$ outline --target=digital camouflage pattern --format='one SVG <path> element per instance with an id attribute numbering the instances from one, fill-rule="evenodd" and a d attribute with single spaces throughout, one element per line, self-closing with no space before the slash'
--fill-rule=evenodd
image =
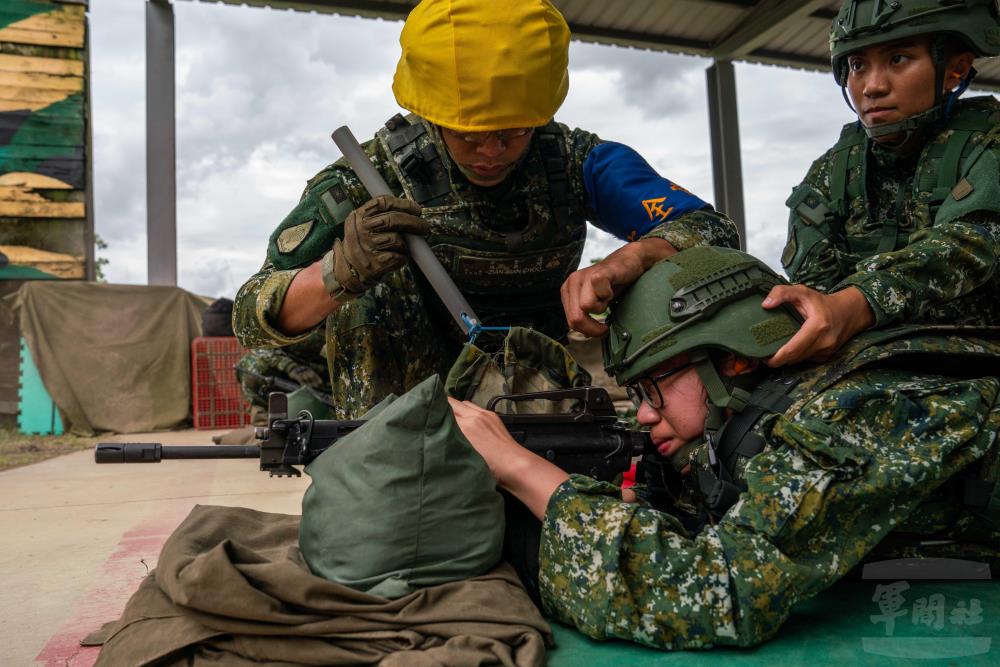
<path id="1" fill-rule="evenodd" d="M 472 187 L 451 162 L 436 130 L 412 114 L 407 122 L 423 124 L 423 132 L 407 145 L 394 147 L 386 128 L 364 147 L 391 189 L 423 203 L 423 217 L 432 223 L 428 243 L 484 323 L 531 327 L 555 339 L 563 339 L 567 331 L 559 295 L 559 286 L 578 265 L 586 235 L 587 199 L 583 184 L 583 164 L 590 150 L 601 141 L 594 134 L 557 125 L 568 188 L 568 213 L 561 223 L 557 218 L 537 131 L 522 163 L 502 185 L 490 189 Z M 421 274 L 408 268 L 389 274 L 365 295 L 342 306 L 327 319 L 327 354 L 338 419 L 361 415 L 389 393 L 401 394 L 432 373 L 445 375 L 465 342 L 456 325 Z M 299 204 L 272 235 L 266 263 L 241 288 L 234 303 L 233 329 L 243 345 L 256 348 L 288 345 L 303 337 L 285 335 L 274 326 L 285 295 L 298 270 L 322 257 L 341 233 L 345 216 L 370 197 L 353 172 L 340 160 L 311 179 Z M 680 249 L 699 244 L 738 245 L 735 227 L 725 216 L 709 211 L 695 211 L 665 222 L 645 235 L 664 238 Z M 500 336 L 480 339 L 480 345 L 499 345 Z M 421 154 L 424 168 L 413 169 L 414 154 Z M 427 160 L 426 155 L 440 156 L 440 163 Z M 447 182 L 432 177 L 444 173 Z"/>
<path id="2" fill-rule="evenodd" d="M 325 329 L 321 327 L 299 342 L 283 348 L 267 348 L 250 350 L 235 364 L 243 395 L 251 405 L 266 410 L 267 404 L 268 383 L 260 378 L 276 378 L 289 380 L 298 384 L 311 387 L 324 394 L 330 395 L 327 364 L 324 350 L 325 342 Z"/>
<path id="3" fill-rule="evenodd" d="M 772 637 L 797 603 L 819 593 L 880 547 L 879 556 L 920 555 L 977 557 L 1000 566 L 1000 515 L 990 520 L 955 501 L 948 479 L 967 469 L 986 464 L 985 477 L 997 478 L 997 430 L 1000 425 L 1000 378 L 963 378 L 893 369 L 875 363 L 881 358 L 917 351 L 957 368 L 955 353 L 968 353 L 966 369 L 975 369 L 991 359 L 995 374 L 1000 347 L 995 338 L 969 341 L 953 336 L 931 335 L 884 342 L 865 350 L 870 338 L 855 339 L 833 362 L 802 371 L 794 405 L 782 415 L 765 416 L 754 429 L 768 444 L 745 468 L 747 490 L 719 522 L 692 536 L 674 516 L 641 505 L 621 503 L 617 486 L 574 475 L 555 492 L 547 507 L 541 541 L 539 582 L 545 611 L 597 639 L 620 638 L 664 649 L 704 648 L 722 644 L 749 646 Z M 921 539 L 954 543 L 928 549 L 916 546 Z M 844 376 L 844 361 L 861 368 Z"/>
<path id="4" fill-rule="evenodd" d="M 790 199 L 789 239 L 782 262 L 791 280 L 828 293 L 854 285 L 866 296 L 878 326 L 914 322 L 987 325 L 1000 323 L 1000 189 L 997 174 L 1000 157 L 1000 104 L 992 96 L 960 100 L 948 125 L 930 137 L 921 151 L 905 158 L 866 140 L 850 147 L 846 212 L 838 212 L 833 193 L 836 147 L 817 160 Z M 957 166 L 973 189 L 966 191 L 960 183 L 937 208 L 932 201 L 949 140 L 956 131 L 978 125 L 981 130 L 970 133 Z M 884 248 L 879 246 L 886 234 L 895 235 Z M 853 124 L 845 126 L 845 135 L 853 130 Z"/>

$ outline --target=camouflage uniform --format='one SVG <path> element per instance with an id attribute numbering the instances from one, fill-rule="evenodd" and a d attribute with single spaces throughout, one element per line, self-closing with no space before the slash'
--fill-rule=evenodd
<path id="1" fill-rule="evenodd" d="M 327 373 L 327 364 L 324 351 L 325 339 L 325 331 L 321 328 L 314 331 L 303 340 L 284 348 L 274 349 L 258 349 L 250 350 L 236 363 L 236 369 L 243 395 L 253 407 L 266 411 L 268 386 L 262 378 L 276 378 L 289 380 L 297 384 L 307 384 L 321 393 L 329 395 L 331 391 Z M 318 375 L 319 383 L 304 381 L 302 375 Z"/>
<path id="2" fill-rule="evenodd" d="M 798 602 L 813 596 L 843 576 L 878 547 L 882 556 L 918 555 L 971 556 L 998 564 L 1000 557 L 1000 516 L 993 498 L 993 520 L 954 499 L 967 472 L 995 481 L 998 472 L 996 435 L 1000 422 L 1000 378 L 976 376 L 997 373 L 1000 341 L 994 328 L 987 338 L 957 338 L 954 331 L 870 332 L 852 340 L 832 362 L 783 376 L 797 378 L 787 410 L 761 418 L 752 431 L 765 439 L 765 449 L 740 467 L 748 489 L 718 522 L 690 535 L 676 516 L 641 505 L 621 503 L 619 488 L 576 475 L 556 490 L 546 510 L 541 542 L 539 583 L 545 611 L 597 639 L 619 638 L 665 649 L 702 648 L 718 644 L 753 645 L 773 636 Z M 917 354 L 919 372 L 900 369 L 898 361 Z M 912 546 L 929 538 L 942 546 L 931 552 Z"/>
<path id="3" fill-rule="evenodd" d="M 565 337 L 566 329 L 558 288 L 578 265 L 586 235 L 586 219 L 593 220 L 583 182 L 583 163 L 600 138 L 592 134 L 554 123 L 536 131 L 522 163 L 500 186 L 480 189 L 469 184 L 452 163 L 436 128 L 417 116 L 393 118 L 364 148 L 391 189 L 421 204 L 424 218 L 431 222 L 430 245 L 484 324 L 527 325 L 557 339 Z M 327 352 L 337 419 L 362 414 L 389 393 L 402 393 L 432 373 L 445 374 L 465 343 L 451 317 L 419 272 L 406 267 L 388 275 L 362 296 L 340 307 L 327 318 Z M 246 347 L 284 346 L 302 338 L 283 334 L 274 326 L 288 288 L 298 270 L 320 258 L 342 234 L 342 224 L 352 210 L 370 198 L 366 190 L 343 161 L 336 162 L 311 179 L 299 204 L 273 233 L 266 263 L 239 291 L 234 305 L 233 330 Z M 672 218 L 645 234 L 666 239 L 679 249 L 698 244 L 737 245 L 735 226 L 726 218 L 709 210 L 694 210 Z"/>
<path id="4" fill-rule="evenodd" d="M 790 207 L 789 238 L 781 261 L 790 279 L 828 293 L 854 285 L 864 294 L 874 314 L 876 327 L 905 322 L 954 323 L 987 325 L 1000 323 L 1000 273 L 996 269 L 1000 251 L 1000 186 L 996 177 L 1000 160 L 1000 103 L 990 96 L 958 101 L 945 127 L 935 126 L 922 149 L 907 157 L 895 153 L 866 138 L 857 123 L 846 125 L 837 144 L 813 164 L 802 184 L 796 187 L 786 204 Z"/>

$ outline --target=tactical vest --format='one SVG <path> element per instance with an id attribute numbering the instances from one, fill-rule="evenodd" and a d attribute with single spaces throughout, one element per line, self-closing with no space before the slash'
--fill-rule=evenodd
<path id="1" fill-rule="evenodd" d="M 745 408 L 728 419 L 713 438 L 711 455 L 704 446 L 692 458 L 692 474 L 682 477 L 676 470 L 676 463 L 652 451 L 644 453 L 640 479 L 646 480 L 654 506 L 665 510 L 678 500 L 677 485 L 694 487 L 693 513 L 685 523 L 689 529 L 696 530 L 706 523 L 720 519 L 747 489 L 744 474 L 748 460 L 765 450 L 766 442 L 762 432 L 762 420 L 769 415 L 795 415 L 807 404 L 842 379 L 858 371 L 875 367 L 885 367 L 964 378 L 1000 376 L 1000 327 L 971 327 L 912 325 L 867 332 L 856 337 L 830 362 L 796 372 L 772 374 L 754 388 Z M 983 509 L 989 504 L 996 484 L 1000 446 L 995 442 L 989 453 L 961 474 L 946 482 L 946 492 L 954 500 L 973 509 Z"/>
<path id="2" fill-rule="evenodd" d="M 799 224 L 790 225 L 788 242 L 781 259 L 784 267 L 793 275 L 812 247 L 824 239 L 832 239 L 837 250 L 840 274 L 844 276 L 854 273 L 857 262 L 872 255 L 900 249 L 906 245 L 912 232 L 933 222 L 941 205 L 950 194 L 962 197 L 963 177 L 979 157 L 1000 134 L 1000 128 L 989 119 L 1000 107 L 985 101 L 993 98 L 976 98 L 959 104 L 943 130 L 928 140 L 919 158 L 909 192 L 899 189 L 893 209 L 895 214 L 883 218 L 881 228 L 875 236 L 858 237 L 847 235 L 844 228 L 846 219 L 872 215 L 872 202 L 867 191 L 870 168 L 872 142 L 857 122 L 846 125 L 831 152 L 830 191 L 829 199 L 806 183 L 796 187 L 785 204 L 799 216 Z M 970 141 L 977 134 L 988 135 L 977 144 Z M 911 201 L 909 211 L 904 208 L 907 200 Z M 909 224 L 900 224 L 907 216 Z"/>
<path id="3" fill-rule="evenodd" d="M 565 129 L 553 122 L 537 130 L 522 164 L 496 189 L 507 188 L 495 198 L 484 188 L 471 187 L 460 177 L 434 126 L 416 116 L 396 115 L 375 136 L 391 159 L 390 164 L 406 195 L 423 207 L 422 217 L 432 224 L 428 244 L 483 322 L 489 324 L 532 326 L 555 338 L 563 337 L 566 329 L 559 292 L 562 282 L 578 267 L 586 237 L 586 220 L 578 197 L 570 193 Z"/>

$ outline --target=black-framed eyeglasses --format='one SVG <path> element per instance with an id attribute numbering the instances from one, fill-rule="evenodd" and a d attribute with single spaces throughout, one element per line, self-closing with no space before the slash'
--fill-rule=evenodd
<path id="1" fill-rule="evenodd" d="M 679 373 L 693 366 L 695 362 L 691 362 L 653 376 L 642 376 L 627 384 L 625 388 L 628 395 L 637 409 L 645 402 L 655 409 L 663 408 L 664 402 L 663 397 L 659 387 L 659 383 L 671 376 Z"/>
<path id="2" fill-rule="evenodd" d="M 491 131 L 469 132 L 464 133 L 446 128 L 442 128 L 446 133 L 464 142 L 477 147 L 481 146 L 494 137 L 506 148 L 513 141 L 524 137 L 533 131 L 534 127 L 524 127 L 522 128 L 513 128 Z"/>

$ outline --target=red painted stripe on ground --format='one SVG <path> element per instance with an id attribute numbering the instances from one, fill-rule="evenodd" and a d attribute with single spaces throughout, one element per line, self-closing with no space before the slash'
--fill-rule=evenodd
<path id="1" fill-rule="evenodd" d="M 100 647 L 81 647 L 79 641 L 108 622 L 118 618 L 131 594 L 135 591 L 148 571 L 153 569 L 163 543 L 190 511 L 191 504 L 173 503 L 154 516 L 145 518 L 124 534 L 113 552 L 106 561 L 98 582 L 88 591 L 70 617 L 51 638 L 36 658 L 36 662 L 49 667 L 91 667 L 97 659 Z"/>

